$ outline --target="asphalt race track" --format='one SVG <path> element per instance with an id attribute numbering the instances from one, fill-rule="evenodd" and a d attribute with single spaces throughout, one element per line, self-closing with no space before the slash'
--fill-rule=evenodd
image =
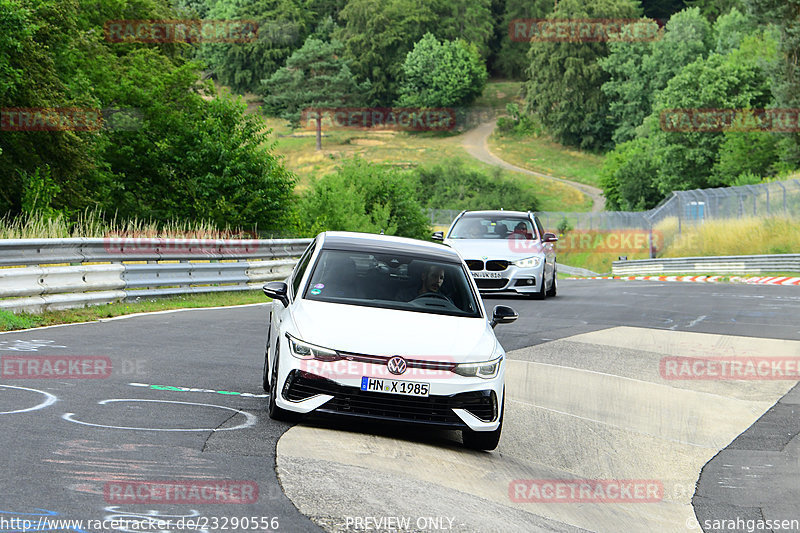
<path id="1" fill-rule="evenodd" d="M 792 379 L 676 379 L 665 373 L 665 361 L 678 357 L 800 358 L 800 289 L 793 287 L 585 280 L 559 282 L 559 297 L 544 301 L 487 297 L 485 305 L 509 304 L 521 314 L 517 323 L 498 327 L 498 336 L 509 353 L 504 431 L 498 451 L 483 454 L 462 449 L 458 433 L 320 419 L 293 426 L 269 420 L 261 381 L 267 305 L 150 314 L 93 323 L 0 334 L 0 445 L 3 449 L 0 488 L 0 531 L 142 531 L 135 520 L 168 520 L 148 531 L 234 531 L 275 529 L 285 531 L 747 531 L 747 520 L 800 520 L 800 391 Z M 611 488 L 631 483 L 645 492 L 624 502 L 535 495 L 530 489 L 544 483 Z M 51 356 L 94 365 L 77 379 L 35 377 L 22 371 L 43 371 Z M 159 492 L 139 492 L 147 481 L 218 487 L 214 493 L 193 493 L 178 503 Z M 714 521 L 739 520 L 740 527 L 716 526 Z M 55 523 L 59 519 L 83 520 L 82 524 Z"/>

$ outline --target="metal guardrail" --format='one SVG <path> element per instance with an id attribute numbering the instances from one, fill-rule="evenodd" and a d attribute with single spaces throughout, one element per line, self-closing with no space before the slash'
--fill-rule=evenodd
<path id="1" fill-rule="evenodd" d="M 612 266 L 613 275 L 624 275 L 688 273 L 743 274 L 757 274 L 767 272 L 800 272 L 800 254 L 781 254 L 779 255 L 723 256 L 715 257 L 697 257 L 650 259 L 623 261 L 613 261 Z"/>
<path id="2" fill-rule="evenodd" d="M 282 279 L 289 275 L 297 259 L 312 239 L 236 240 L 89 238 L 66 239 L 25 239 L 0 241 L 0 309 L 34 312 L 78 307 L 158 296 L 258 289 L 267 281 Z"/>

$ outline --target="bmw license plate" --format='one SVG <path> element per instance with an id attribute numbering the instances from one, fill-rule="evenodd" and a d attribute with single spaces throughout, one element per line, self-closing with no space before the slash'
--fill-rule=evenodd
<path id="1" fill-rule="evenodd" d="M 479 272 L 472 272 L 473 277 L 476 278 L 485 278 L 498 279 L 502 278 L 501 273 L 499 272 L 483 272 L 477 271 Z"/>
<path id="2" fill-rule="evenodd" d="M 372 378 L 364 376 L 361 382 L 361 390 L 366 391 L 424 397 L 429 397 L 429 383 L 425 383 L 384 379 Z"/>

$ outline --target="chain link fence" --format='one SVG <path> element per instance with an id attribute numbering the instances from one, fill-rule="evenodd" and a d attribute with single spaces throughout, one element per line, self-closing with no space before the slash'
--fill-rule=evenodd
<path id="1" fill-rule="evenodd" d="M 679 233 L 682 226 L 699 224 L 712 219 L 732 219 L 750 216 L 759 217 L 781 216 L 800 218 L 800 179 L 732 187 L 675 191 L 655 208 L 638 212 L 536 212 L 545 228 L 553 230 L 564 225 L 574 229 L 589 230 L 650 229 L 666 219 L 673 218 L 677 220 Z M 449 226 L 460 211 L 456 210 L 428 209 L 432 226 Z"/>

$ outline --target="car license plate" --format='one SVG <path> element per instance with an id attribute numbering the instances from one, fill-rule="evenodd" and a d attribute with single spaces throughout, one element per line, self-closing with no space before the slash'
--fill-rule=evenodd
<path id="1" fill-rule="evenodd" d="M 429 383 L 425 383 L 384 379 L 372 378 L 364 376 L 361 382 L 361 390 L 366 391 L 425 397 L 429 397 Z"/>
<path id="2" fill-rule="evenodd" d="M 472 272 L 473 277 L 476 278 L 487 278 L 498 279 L 502 278 L 501 273 L 499 272 L 482 272 L 478 271 L 480 272 Z"/>

